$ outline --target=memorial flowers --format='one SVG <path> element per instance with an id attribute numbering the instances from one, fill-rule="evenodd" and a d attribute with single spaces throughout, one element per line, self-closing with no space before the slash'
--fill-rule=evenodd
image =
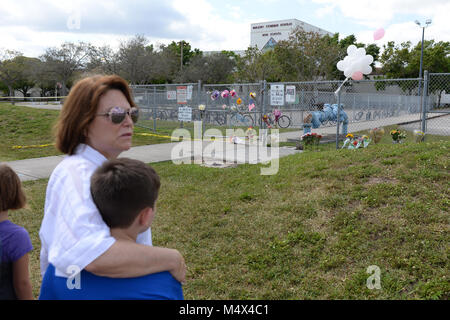
<path id="1" fill-rule="evenodd" d="M 402 143 L 402 140 L 406 138 L 406 133 L 397 129 L 398 130 L 392 130 L 390 133 L 394 144 L 395 143 Z"/>
<path id="2" fill-rule="evenodd" d="M 378 127 L 371 129 L 369 132 L 369 134 L 371 138 L 374 142 L 376 144 L 380 142 L 385 132 L 383 128 L 376 128 Z"/>
<path id="3" fill-rule="evenodd" d="M 364 135 L 360 137 L 356 137 L 352 134 L 350 133 L 346 135 L 346 139 L 343 144 L 342 148 L 347 148 L 352 150 L 355 149 L 361 148 L 365 148 L 369 145 L 372 140 L 366 135 Z"/>
<path id="4" fill-rule="evenodd" d="M 425 133 L 419 130 L 414 130 L 413 135 L 414 135 L 414 139 L 416 143 L 419 143 L 424 141 Z"/>
<path id="5" fill-rule="evenodd" d="M 314 146 L 318 146 L 322 137 L 323 136 L 316 133 L 307 133 L 303 135 L 302 134 L 301 139 L 305 148 L 308 147 L 312 148 Z"/>

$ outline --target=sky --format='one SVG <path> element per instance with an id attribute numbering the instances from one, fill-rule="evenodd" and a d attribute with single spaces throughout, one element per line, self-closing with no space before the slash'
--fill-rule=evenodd
<path id="1" fill-rule="evenodd" d="M 450 24 L 448 17 L 450 10 L 450 0 L 267 0 L 231 0 L 227 1 L 211 0 L 24 0 L 2 0 L 0 8 L 0 49 L 8 49 L 20 51 L 26 56 L 37 57 L 45 52 L 46 48 L 57 47 L 66 42 L 89 42 L 96 46 L 109 45 L 115 49 L 124 41 L 138 34 L 143 35 L 154 45 L 163 44 L 184 40 L 190 43 L 192 48 L 197 48 L 203 51 L 232 50 L 245 50 L 250 44 L 250 27 L 252 23 L 289 19 L 297 19 L 334 33 L 339 33 L 341 39 L 353 33 L 359 42 L 368 44 L 374 43 L 381 47 L 390 40 L 399 43 L 410 40 L 414 45 L 421 41 L 422 29 L 413 22 L 417 20 L 423 24 L 428 19 L 432 19 L 432 24 L 425 29 L 425 40 L 450 41 Z M 376 42 L 373 38 L 373 32 L 380 28 L 385 28 L 385 36 Z"/>

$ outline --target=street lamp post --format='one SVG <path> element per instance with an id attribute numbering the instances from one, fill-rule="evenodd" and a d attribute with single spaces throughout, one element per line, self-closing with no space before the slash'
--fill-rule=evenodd
<path id="1" fill-rule="evenodd" d="M 424 41 L 424 34 L 425 28 L 429 26 L 430 25 L 432 21 L 431 19 L 427 19 L 424 26 L 422 26 L 420 22 L 416 19 L 415 22 L 421 29 L 422 27 L 422 32 L 421 51 L 420 63 L 419 76 L 419 86 L 418 95 L 420 96 L 420 100 L 421 112 L 423 118 L 422 121 L 424 121 L 425 116 L 423 115 L 424 111 L 424 110 L 421 109 L 423 108 L 422 103 L 423 96 L 421 92 L 422 78 L 423 55 Z"/>
<path id="2" fill-rule="evenodd" d="M 422 79 L 422 75 L 423 57 L 424 37 L 424 32 L 426 27 L 427 27 L 431 24 L 432 20 L 431 19 L 427 19 L 425 23 L 425 26 L 422 26 L 420 22 L 417 20 L 414 22 L 420 27 L 421 27 L 423 32 L 422 33 L 421 50 L 420 67 L 419 74 L 419 78 Z M 420 83 L 419 85 L 419 95 L 420 93 Z"/>

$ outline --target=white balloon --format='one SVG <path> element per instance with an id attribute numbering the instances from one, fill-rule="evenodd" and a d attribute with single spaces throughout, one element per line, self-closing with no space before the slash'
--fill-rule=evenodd
<path id="1" fill-rule="evenodd" d="M 355 45 L 351 45 L 347 48 L 347 52 L 349 56 L 352 55 L 353 52 L 357 50 L 357 47 Z"/>
<path id="2" fill-rule="evenodd" d="M 356 72 L 360 72 L 364 74 L 369 74 L 373 71 L 370 65 L 373 61 L 373 57 L 370 55 L 366 55 L 366 52 L 364 48 L 358 48 L 354 45 L 350 45 L 347 49 L 348 55 L 342 60 L 337 63 L 338 70 L 343 71 L 346 77 L 351 77 Z"/>
<path id="3" fill-rule="evenodd" d="M 366 53 L 365 49 L 363 48 L 358 48 L 356 51 L 356 56 L 359 57 L 364 57 Z"/>
<path id="4" fill-rule="evenodd" d="M 370 65 L 373 61 L 374 61 L 373 56 L 369 55 L 365 55 L 364 60 L 365 63 Z"/>
<path id="5" fill-rule="evenodd" d="M 365 66 L 363 70 L 362 69 L 362 73 L 367 75 L 371 73 L 372 71 L 372 67 L 370 66 Z"/>

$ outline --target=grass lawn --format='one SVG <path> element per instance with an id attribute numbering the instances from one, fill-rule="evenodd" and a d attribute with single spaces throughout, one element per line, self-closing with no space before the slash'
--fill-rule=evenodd
<path id="1" fill-rule="evenodd" d="M 62 154 L 54 147 L 54 137 L 52 131 L 59 113 L 57 110 L 48 110 L 17 106 L 6 103 L 0 103 L 0 135 L 2 142 L 0 146 L 0 161 L 9 161 L 41 157 L 52 156 Z M 147 134 L 150 130 L 143 128 L 135 127 L 133 141 L 133 146 L 170 142 L 170 139 Z"/>
<path id="2" fill-rule="evenodd" d="M 449 264 L 449 198 L 449 141 L 432 141 L 420 144 L 406 143 L 399 145 L 386 144 L 370 145 L 367 149 L 345 150 L 324 149 L 320 152 L 305 152 L 280 159 L 280 171 L 274 176 L 260 176 L 260 165 L 244 165 L 226 169 L 206 168 L 195 165 L 175 165 L 170 162 L 152 164 L 161 177 L 162 184 L 157 213 L 152 229 L 154 245 L 177 248 L 185 257 L 188 267 L 188 280 L 184 288 L 186 299 L 450 299 Z M 47 180 L 24 182 L 29 201 L 29 208 L 10 213 L 11 220 L 25 227 L 30 233 L 34 248 L 31 257 L 31 270 L 34 294 L 38 295 L 40 285 L 39 260 L 40 243 L 38 233 L 42 218 Z M 374 264 L 381 269 L 381 290 L 369 290 L 365 284 L 369 276 L 365 271 Z M 5 119 L 2 106 L 1 121 Z"/>
<path id="3" fill-rule="evenodd" d="M 60 111 L 54 110 L 48 110 L 19 106 L 14 106 L 8 103 L 0 103 L 0 135 L 2 142 L 0 146 L 0 161 L 11 161 L 25 159 L 58 155 L 62 154 L 54 147 L 54 138 L 52 130 Z M 170 136 L 175 129 L 179 128 L 179 122 L 157 120 L 157 133 L 152 132 L 153 126 L 153 120 L 140 120 L 134 129 L 133 146 L 136 146 L 171 142 Z M 183 127 L 190 132 L 192 138 L 194 138 L 194 123 L 185 123 Z M 216 128 L 220 130 L 225 134 L 227 127 L 217 128 L 207 124 L 204 129 Z M 283 129 L 279 132 L 289 131 L 294 129 Z M 248 128 L 242 128 L 244 132 Z"/>

